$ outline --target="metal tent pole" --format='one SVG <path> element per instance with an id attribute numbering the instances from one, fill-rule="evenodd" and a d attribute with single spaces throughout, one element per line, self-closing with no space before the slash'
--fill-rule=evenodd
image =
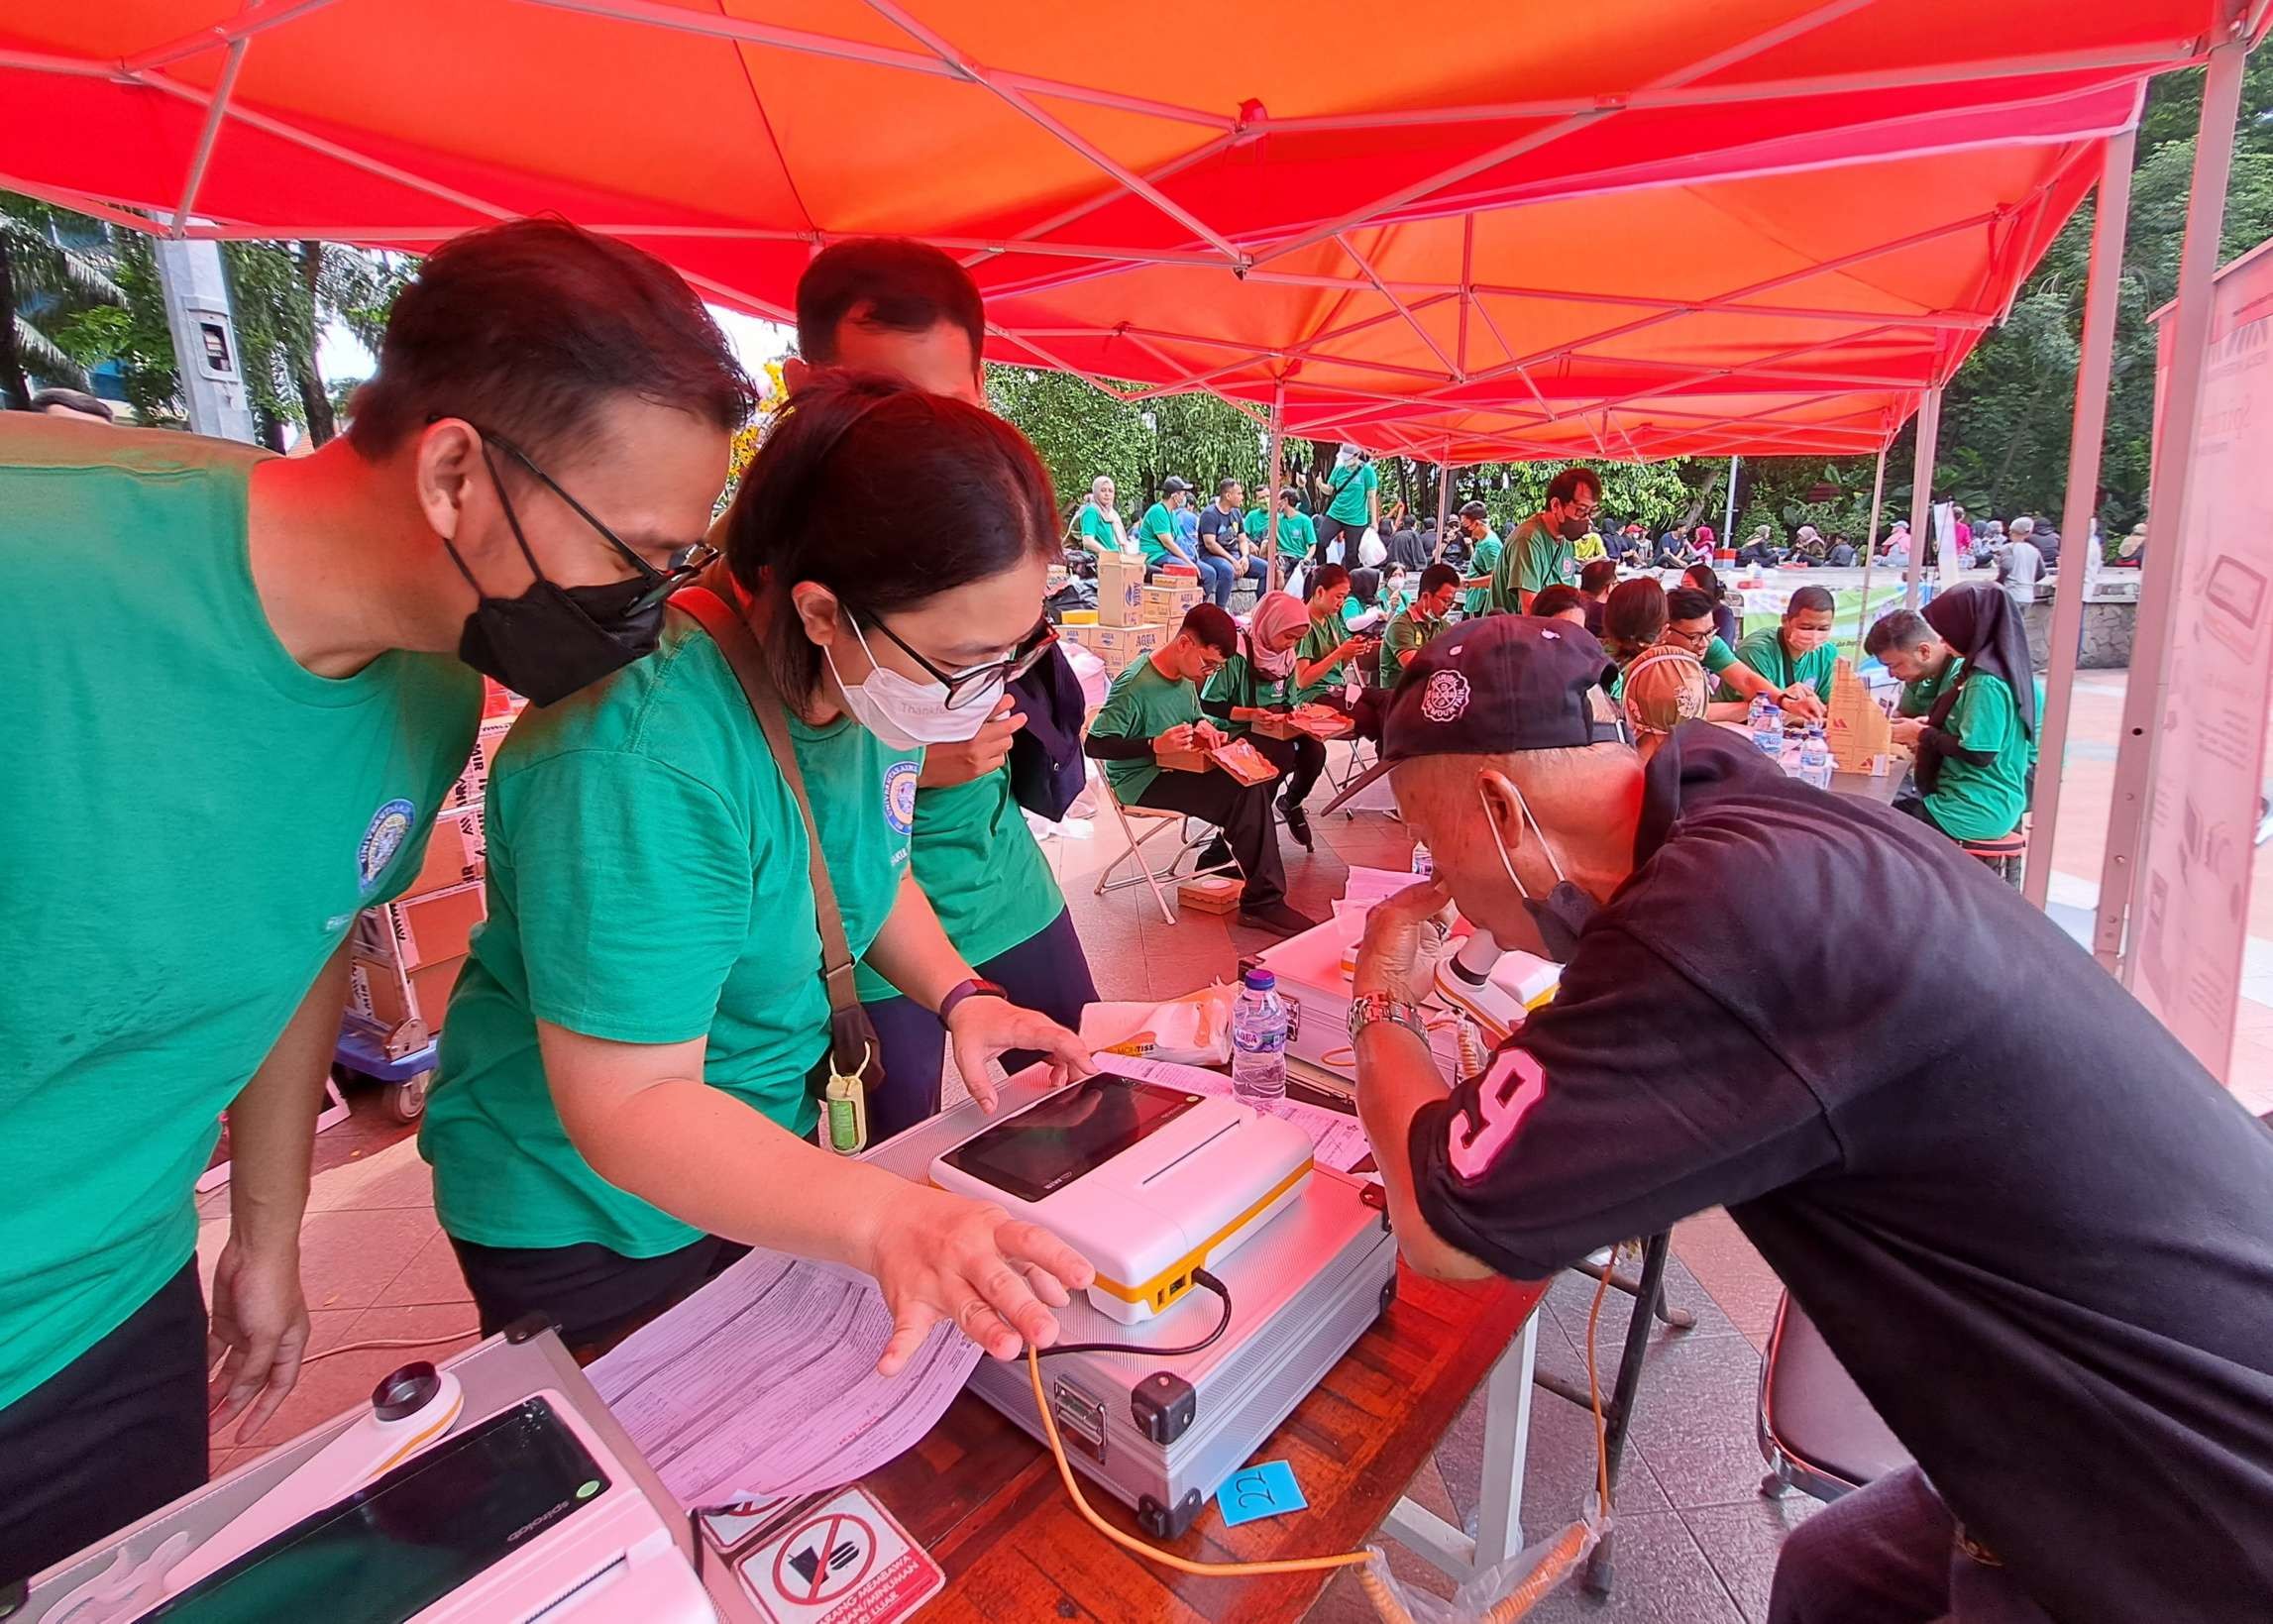
<path id="1" fill-rule="evenodd" d="M 2068 550 L 2069 567 L 2058 572 L 2050 630 L 2046 706 L 2039 720 L 2036 786 L 2023 876 L 2023 894 L 2030 904 L 2042 909 L 2047 900 L 2063 771 L 2064 748 L 2072 711 L 2072 692 L 2078 663 L 2084 594 L 2088 583 L 2088 553 L 2100 472 L 2135 135 L 2127 130 L 2106 142 L 2098 193 L 2081 342 L 2062 533 L 2079 539 Z"/>
<path id="2" fill-rule="evenodd" d="M 2214 283 L 2248 38 L 2237 29 L 2210 51 L 2172 326 L 2168 390 L 2153 448 L 2148 512 L 2149 536 L 2122 718 L 2111 819 L 2102 872 L 2094 952 L 2129 986 L 2135 960 L 2125 949 L 2125 917 L 2140 914 L 2143 847 L 2163 710 L 2167 702 L 2169 641 L 2183 566 L 2184 509 L 2208 357 Z M 2088 531 L 2078 535 L 2074 545 L 2089 545 Z"/>
<path id="3" fill-rule="evenodd" d="M 1282 474 L 1283 419 L 1285 386 L 1283 377 L 1275 378 L 1269 424 L 1268 488 L 1265 494 L 1266 527 L 1264 543 L 1268 556 L 1267 565 L 1270 587 L 1274 592 L 1281 587 L 1284 579 L 1277 541 Z"/>
<path id="4" fill-rule="evenodd" d="M 1738 455 L 1732 454 L 1729 461 L 1729 478 L 1723 534 L 1723 542 L 1732 549 L 1735 547 L 1734 534 L 1737 512 L 1737 487 L 1740 459 Z"/>
<path id="5" fill-rule="evenodd" d="M 1865 563 L 1860 605 L 1858 610 L 1857 659 L 1858 665 L 1863 657 L 1862 644 L 1868 630 L 1873 569 L 1882 511 L 1887 449 L 1883 444 L 1878 452 L 1865 552 Z"/>
<path id="6" fill-rule="evenodd" d="M 1439 488 L 1437 508 L 1437 543 L 1432 552 L 1432 562 L 1440 561 L 1448 536 L 1450 488 L 1454 471 L 1449 459 L 1450 443 L 1448 438 L 1439 462 Z"/>
<path id="7" fill-rule="evenodd" d="M 1923 394 L 1916 417 L 1915 465 L 1909 517 L 1910 543 L 1905 571 L 1905 606 L 1913 610 L 1919 606 L 1921 571 L 1929 528 L 1933 466 L 1936 453 L 1942 389 L 1938 384 Z"/>

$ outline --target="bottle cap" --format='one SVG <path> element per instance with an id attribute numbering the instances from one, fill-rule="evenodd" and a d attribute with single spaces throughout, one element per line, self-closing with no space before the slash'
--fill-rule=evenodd
<path id="1" fill-rule="evenodd" d="M 1245 972 L 1244 983 L 1248 990 L 1260 992 L 1275 990 L 1275 974 L 1267 969 L 1256 968 Z"/>

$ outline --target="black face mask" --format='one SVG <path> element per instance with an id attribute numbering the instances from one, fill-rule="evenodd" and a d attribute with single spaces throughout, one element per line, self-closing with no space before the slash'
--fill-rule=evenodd
<path id="1" fill-rule="evenodd" d="M 493 465 L 489 469 L 507 523 L 535 579 L 517 598 L 497 598 L 486 593 L 447 537 L 443 544 L 480 600 L 466 622 L 457 654 L 462 661 L 538 705 L 548 705 L 652 653 L 658 644 L 664 611 L 663 601 L 640 602 L 654 595 L 653 583 L 636 577 L 612 583 L 565 588 L 547 579 L 532 553 Z"/>
<path id="2" fill-rule="evenodd" d="M 1522 895 L 1523 906 L 1539 935 L 1546 957 L 1558 963 L 1567 963 L 1575 951 L 1580 933 L 1600 907 L 1594 898 L 1564 876 L 1537 822 L 1517 792 L 1519 810 L 1533 830 L 1557 875 L 1557 882 L 1544 899 L 1531 896 L 1516 875 L 1494 821 L 1490 826 L 1508 875 Z"/>
<path id="3" fill-rule="evenodd" d="M 1560 535 L 1566 540 L 1576 541 L 1589 533 L 1590 525 L 1587 520 L 1578 518 L 1566 518 L 1559 527 Z"/>

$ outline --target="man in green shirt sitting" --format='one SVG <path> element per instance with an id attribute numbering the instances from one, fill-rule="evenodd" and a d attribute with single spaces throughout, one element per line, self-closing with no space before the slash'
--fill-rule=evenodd
<path id="1" fill-rule="evenodd" d="M 1731 718 L 1742 716 L 1744 707 L 1755 695 L 1764 695 L 1799 712 L 1818 701 L 1812 689 L 1782 690 L 1742 661 L 1717 631 L 1711 596 L 1700 589 L 1682 587 L 1666 594 L 1668 620 L 1662 641 L 1694 655 L 1709 676 L 1719 679 L 1723 692 L 1714 704 L 1736 705 L 1725 714 Z M 1708 706 L 1708 717 L 1721 719 Z"/>
<path id="2" fill-rule="evenodd" d="M 1073 527 L 1078 544 L 1094 554 L 1125 553 L 1132 550 L 1123 520 L 1117 509 L 1115 481 L 1108 475 L 1099 475 L 1093 481 L 1089 495 L 1077 511 Z"/>
<path id="3" fill-rule="evenodd" d="M 1880 660 L 1891 675 L 1903 683 L 1896 708 L 1898 716 L 1909 718 L 1925 717 L 1942 694 L 1961 672 L 1964 663 L 1919 612 L 1899 607 L 1887 613 L 1871 626 L 1864 643 L 1865 653 Z"/>
<path id="4" fill-rule="evenodd" d="M 1170 476 L 1163 482 L 1160 498 L 1150 505 L 1139 520 L 1137 540 L 1148 574 L 1164 565 L 1174 564 L 1189 567 L 1197 577 L 1201 574 L 1197 560 L 1179 535 L 1175 514 L 1189 503 L 1192 487 L 1180 477 Z"/>
<path id="5" fill-rule="evenodd" d="M 1557 475 L 1550 485 L 1542 511 L 1524 520 L 1509 535 L 1505 549 L 1493 573 L 1488 607 L 1499 612 L 1527 613 L 1532 595 L 1548 584 L 1572 582 L 1575 576 L 1574 542 L 1588 531 L 1601 499 L 1600 478 L 1588 468 L 1571 467 Z"/>
<path id="6" fill-rule="evenodd" d="M 702 541 L 753 391 L 711 316 L 678 276 L 646 253 L 559 222 L 527 219 L 464 234 L 431 255 L 397 302 L 347 433 L 301 459 L 178 433 L 0 414 L 0 555 L 23 613 L 0 650 L 13 706 L 8 770 L 0 775 L 0 1138 L 20 1172 L 0 1221 L 0 1590 L 206 1481 L 208 1368 L 221 1353 L 219 1420 L 263 1428 L 294 1385 L 311 1331 L 298 1266 L 314 1124 L 347 997 L 347 940 L 360 911 L 400 895 L 418 874 L 431 821 L 469 757 L 487 674 L 541 704 L 560 700 L 655 649 L 666 597 Z M 229 1112 L 231 1231 L 213 1279 L 210 1326 L 199 1282 L 194 1191 Z"/>
<path id="7" fill-rule="evenodd" d="M 1310 517 L 1299 509 L 1299 491 L 1290 487 L 1279 491 L 1275 553 L 1282 578 L 1304 559 L 1310 557 L 1316 545 L 1316 533 Z M 1271 514 L 1263 503 L 1258 502 L 1245 517 L 1245 531 L 1259 555 L 1265 546 Z"/>
<path id="8" fill-rule="evenodd" d="M 1914 793 L 1898 796 L 1894 806 L 1960 841 L 1995 840 L 2017 830 L 2029 801 L 2039 711 L 2031 661 L 2019 611 L 2000 586 L 1972 584 L 1943 593 L 1926 605 L 1922 619 L 1933 639 L 1925 641 L 1906 622 L 1888 627 L 1891 615 L 1874 627 L 1865 647 L 1877 638 L 1890 671 L 1905 677 L 1920 699 L 1930 693 L 1924 716 L 1908 716 L 1894 722 L 1894 741 L 1915 750 Z"/>
<path id="9" fill-rule="evenodd" d="M 1461 584 L 1459 572 L 1449 565 L 1439 563 L 1428 566 L 1420 575 L 1417 593 L 1411 604 L 1392 619 L 1386 630 L 1379 655 L 1378 678 L 1382 690 L 1393 689 L 1421 649 L 1450 629 L 1449 612 Z"/>
<path id="10" fill-rule="evenodd" d="M 1833 626 L 1834 598 L 1826 588 L 1807 586 L 1793 591 L 1780 624 L 1745 636 L 1733 651 L 1735 659 L 1766 682 L 1786 709 L 1806 719 L 1822 719 L 1826 714 L 1838 653 L 1830 638 Z M 1746 695 L 1724 670 L 1716 697 L 1724 702 L 1746 699 Z"/>
<path id="11" fill-rule="evenodd" d="M 1223 744 L 1226 736 L 1201 712 L 1200 690 L 1227 662 L 1238 646 L 1238 626 L 1226 611 L 1205 602 L 1188 611 L 1175 636 L 1149 656 L 1136 661 L 1112 681 L 1106 702 L 1091 726 L 1085 751 L 1102 762 L 1111 792 L 1122 804 L 1181 812 L 1218 827 L 1244 878 L 1240 922 L 1281 937 L 1299 933 L 1317 923 L 1284 903 L 1284 867 L 1272 812 L 1278 779 L 1248 786 L 1211 762 L 1198 771 L 1161 764 L 1162 754 L 1187 755 Z"/>

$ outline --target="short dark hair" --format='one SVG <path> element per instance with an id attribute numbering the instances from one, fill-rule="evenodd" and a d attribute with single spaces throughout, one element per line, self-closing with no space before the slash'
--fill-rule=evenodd
<path id="1" fill-rule="evenodd" d="M 75 388 L 55 387 L 41 390 L 31 395 L 28 405 L 31 412 L 44 412 L 52 407 L 60 407 L 115 422 L 116 414 L 111 405 L 93 394 Z"/>
<path id="2" fill-rule="evenodd" d="M 1458 586 L 1461 578 L 1460 573 L 1454 566 L 1440 562 L 1429 564 L 1421 573 L 1418 584 L 1418 592 L 1424 595 L 1440 591 L 1447 587 Z"/>
<path id="3" fill-rule="evenodd" d="M 1228 657 L 1237 650 L 1238 626 L 1226 609 L 1210 603 L 1200 603 L 1187 610 L 1179 628 L 1179 634 L 1188 635 L 1201 644 Z"/>
<path id="4" fill-rule="evenodd" d="M 1283 502 L 1291 504 L 1299 504 L 1301 497 L 1299 490 L 1293 487 L 1288 487 L 1281 489 L 1279 493 L 1279 499 Z"/>
<path id="5" fill-rule="evenodd" d="M 1219 479 L 1215 493 L 1220 497 L 1235 487 L 1244 487 L 1245 482 L 1235 477 L 1224 477 Z"/>
<path id="6" fill-rule="evenodd" d="M 1582 467 L 1571 467 L 1554 477 L 1547 490 L 1546 501 L 1569 503 L 1581 487 L 1591 490 L 1596 501 L 1601 498 L 1601 486 L 1599 478 L 1592 470 Z"/>
<path id="7" fill-rule="evenodd" d="M 1554 583 L 1543 588 L 1534 595 L 1527 613 L 1536 617 L 1551 617 L 1575 609 L 1583 611 L 1585 603 L 1578 590 L 1565 583 Z"/>
<path id="8" fill-rule="evenodd" d="M 1646 576 L 1622 583 L 1606 598 L 1603 616 L 1603 635 L 1636 645 L 1647 645 L 1660 640 L 1667 623 L 1667 596 L 1656 578 Z"/>
<path id="9" fill-rule="evenodd" d="M 1685 583 L 1705 592 L 1716 605 L 1721 599 L 1722 588 L 1713 567 L 1699 563 L 1690 565 L 1684 570 L 1682 579 Z"/>
<path id="10" fill-rule="evenodd" d="M 790 592 L 801 581 L 827 587 L 858 621 L 917 604 L 954 588 L 996 576 L 1030 557 L 1059 557 L 1054 500 L 1047 475 L 1024 436 L 1003 418 L 953 398 L 927 394 L 893 377 L 830 373 L 804 388 L 752 461 L 726 519 L 725 555 L 733 576 L 754 597 L 755 628 L 777 687 L 794 701 L 810 692 L 820 671 L 821 651 L 806 636 Z M 894 510 L 910 491 L 930 512 L 929 529 L 954 536 L 951 546 L 910 548 L 906 515 Z"/>
<path id="11" fill-rule="evenodd" d="M 865 327 L 919 335 L 945 321 L 960 327 L 970 339 L 974 364 L 984 349 L 985 331 L 984 304 L 974 281 L 960 264 L 936 247 L 906 238 L 867 237 L 831 244 L 810 262 L 799 279 L 795 295 L 799 352 L 805 360 L 822 367 L 836 364 L 838 330 L 848 318 Z"/>
<path id="12" fill-rule="evenodd" d="M 1784 618 L 1788 619 L 1801 612 L 1818 611 L 1829 612 L 1835 609 L 1835 600 L 1829 589 L 1817 586 L 1801 586 L 1793 592 L 1785 612 Z"/>
<path id="13" fill-rule="evenodd" d="M 436 415 L 459 417 L 511 438 L 531 453 L 577 446 L 591 434 L 595 414 L 610 396 L 625 394 L 690 412 L 728 431 L 747 420 L 757 395 L 715 320 L 677 272 L 646 252 L 554 218 L 506 221 L 453 238 L 430 256 L 391 308 L 374 377 L 358 390 L 351 405 L 350 440 L 365 457 L 385 457 Z"/>
<path id="14" fill-rule="evenodd" d="M 1337 587 L 1349 587 L 1352 583 L 1352 572 L 1343 565 L 1329 563 L 1318 567 L 1310 573 L 1306 583 L 1306 597 L 1315 598 L 1323 593 Z"/>
<path id="15" fill-rule="evenodd" d="M 1918 612 L 1905 608 L 1892 609 L 1871 625 L 1864 639 L 1864 652 L 1871 657 L 1881 657 L 1891 649 L 1915 647 L 1935 639 L 1938 635 Z"/>
<path id="16" fill-rule="evenodd" d="M 1579 592 L 1592 596 L 1602 596 L 1617 584 L 1617 566 L 1614 561 L 1604 558 L 1589 561 L 1581 568 L 1578 585 Z"/>
<path id="17" fill-rule="evenodd" d="M 1485 503 L 1479 500 L 1471 500 L 1462 504 L 1459 511 L 1459 517 L 1488 520 L 1488 509 Z"/>
<path id="18" fill-rule="evenodd" d="M 1715 601 L 1702 590 L 1691 587 L 1680 587 L 1667 593 L 1667 612 L 1669 621 L 1682 621 L 1712 616 Z"/>

